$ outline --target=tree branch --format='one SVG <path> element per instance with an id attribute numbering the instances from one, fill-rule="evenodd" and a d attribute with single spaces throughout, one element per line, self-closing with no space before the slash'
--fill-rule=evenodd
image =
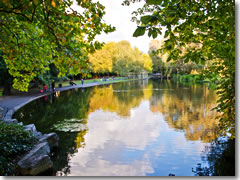
<path id="1" fill-rule="evenodd" d="M 31 22 L 33 21 L 25 15 L 17 12 L 4 10 L 2 9 L 0 9 L 0 12 L 8 13 L 12 14 L 11 13 L 22 16 L 23 17 L 28 21 Z"/>

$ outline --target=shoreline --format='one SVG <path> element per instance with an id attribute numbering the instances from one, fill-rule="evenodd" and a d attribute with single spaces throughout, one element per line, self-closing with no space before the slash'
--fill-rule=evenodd
<path id="1" fill-rule="evenodd" d="M 52 91 L 50 91 L 43 93 L 39 93 L 32 95 L 23 95 L 21 96 L 17 95 L 4 97 L 3 99 L 0 99 L 0 108 L 4 109 L 2 111 L 2 112 L 0 110 L 1 115 L 0 117 L 0 121 L 6 119 L 12 119 L 13 114 L 19 109 L 29 103 L 37 99 L 53 93 Z M 104 82 L 97 82 L 85 84 L 81 85 L 81 84 L 71 86 L 67 86 L 59 88 L 60 87 L 56 88 L 55 92 L 61 91 L 65 91 L 78 88 L 84 88 L 102 85 L 117 83 L 133 81 L 140 80 L 145 80 L 150 78 L 150 77 L 143 79 L 129 79 L 117 81 L 107 82 L 107 81 L 103 83 Z"/>

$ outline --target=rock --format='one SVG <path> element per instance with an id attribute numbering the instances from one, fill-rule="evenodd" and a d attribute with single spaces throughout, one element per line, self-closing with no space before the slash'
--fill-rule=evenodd
<path id="1" fill-rule="evenodd" d="M 4 121 L 3 122 L 8 125 L 11 124 L 18 124 L 18 123 L 17 119 L 4 119 Z"/>
<path id="2" fill-rule="evenodd" d="M 17 124 L 23 126 L 23 124 L 24 123 L 20 122 Z"/>
<path id="3" fill-rule="evenodd" d="M 29 152 L 18 162 L 18 166 L 21 173 L 21 174 L 26 175 L 35 175 L 44 171 L 52 167 L 52 162 L 49 156 L 48 155 L 50 152 L 50 150 L 47 142 L 43 142 L 43 143 L 38 144 Z"/>
<path id="4" fill-rule="evenodd" d="M 14 112 L 12 109 L 8 111 L 7 112 L 5 116 L 5 119 L 11 119 Z"/>
<path id="5" fill-rule="evenodd" d="M 30 158 L 32 159 L 28 159 L 20 164 L 22 165 L 20 167 L 19 165 L 19 170 L 22 175 L 30 175 L 34 176 L 44 172 L 45 171 L 51 168 L 52 168 L 53 164 L 49 156 L 48 155 L 44 155 L 40 154 L 41 155 L 35 155 Z"/>
<path id="6" fill-rule="evenodd" d="M 3 112 L 4 110 L 1 106 L 0 108 L 0 112 Z"/>
<path id="7" fill-rule="evenodd" d="M 4 120 L 4 108 L 0 107 L 0 120 Z M 6 111 L 6 110 L 5 109 L 5 111 Z"/>
<path id="8" fill-rule="evenodd" d="M 46 155 L 48 155 L 50 152 L 50 150 L 47 142 L 45 142 L 37 144 L 31 151 L 29 151 L 18 163 L 22 164 L 21 163 L 21 162 L 26 160 L 27 159 L 31 158 L 32 156 L 41 154 Z"/>
<path id="9" fill-rule="evenodd" d="M 34 136 L 37 137 L 38 137 L 39 133 L 38 133 L 34 124 L 30 124 L 25 126 L 24 127 L 25 130 L 30 132 L 33 133 Z"/>
<path id="10" fill-rule="evenodd" d="M 42 137 L 42 133 L 41 132 L 37 132 L 37 137 L 36 135 L 37 139 L 40 139 Z"/>
<path id="11" fill-rule="evenodd" d="M 56 133 L 51 133 L 49 134 L 44 134 L 39 140 L 40 143 L 44 142 L 48 142 L 48 144 L 51 150 L 52 149 L 55 147 L 58 147 L 58 144 L 59 138 Z"/>

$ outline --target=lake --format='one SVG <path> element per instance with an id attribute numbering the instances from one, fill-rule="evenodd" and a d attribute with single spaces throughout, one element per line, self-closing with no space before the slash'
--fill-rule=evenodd
<path id="1" fill-rule="evenodd" d="M 217 135 L 215 130 L 218 123 L 215 118 L 217 114 L 210 109 L 215 108 L 217 99 L 216 92 L 207 84 L 200 83 L 196 84 L 174 82 L 169 80 L 150 79 L 146 80 L 142 80 L 90 87 L 82 89 L 76 89 L 62 92 L 58 92 L 54 95 L 49 95 L 36 100 L 19 109 L 13 116 L 24 124 L 34 123 L 38 131 L 45 133 L 56 132 L 60 138 L 59 147 L 52 155 L 54 169 L 46 175 L 66 176 L 167 176 L 170 174 L 177 176 L 192 176 L 196 175 L 195 169 L 201 167 L 209 167 L 209 163 L 206 159 L 206 155 L 209 154 L 211 142 L 216 139 Z"/>

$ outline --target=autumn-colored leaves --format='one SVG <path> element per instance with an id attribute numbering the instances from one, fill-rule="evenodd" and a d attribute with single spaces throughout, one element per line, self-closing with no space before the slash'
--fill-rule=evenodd
<path id="1" fill-rule="evenodd" d="M 51 0 L 51 3 L 52 7 L 56 7 L 56 4 L 54 0 Z"/>

